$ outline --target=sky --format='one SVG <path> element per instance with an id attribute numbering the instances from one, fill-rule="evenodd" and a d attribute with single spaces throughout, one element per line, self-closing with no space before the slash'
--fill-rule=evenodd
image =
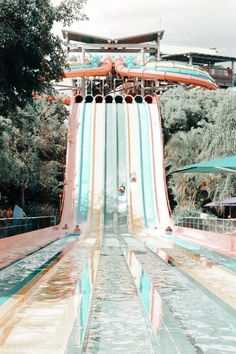
<path id="1" fill-rule="evenodd" d="M 236 57 L 236 0 L 128 0 L 87 0 L 87 4 L 84 11 L 89 18 L 89 21 L 75 23 L 69 28 L 74 31 L 113 38 L 161 30 L 165 31 L 162 44 L 211 48 L 218 48 L 219 54 L 223 54 Z M 59 33 L 62 27 L 59 23 L 54 30 Z M 54 3 L 60 0 L 53 0 Z"/>

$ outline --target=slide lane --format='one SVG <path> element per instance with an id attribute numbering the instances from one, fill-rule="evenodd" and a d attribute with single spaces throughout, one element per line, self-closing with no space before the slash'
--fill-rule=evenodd
<path id="1" fill-rule="evenodd" d="M 165 173 L 164 150 L 163 136 L 161 122 L 161 118 L 159 108 L 157 103 L 153 103 L 151 104 L 147 104 L 147 107 L 150 121 L 151 137 L 150 142 L 152 153 L 153 180 L 154 185 L 154 189 L 155 199 L 157 211 L 159 222 L 160 227 L 167 227 L 170 223 L 170 210 L 168 198 L 166 182 Z"/>
<path id="2" fill-rule="evenodd" d="M 151 147 L 150 122 L 146 103 L 138 103 L 137 105 L 139 125 L 140 153 L 140 163 L 141 163 L 140 167 L 142 179 L 142 184 L 143 198 L 145 214 L 145 226 L 148 228 L 152 228 L 157 225 L 157 221 L 156 208 L 154 202 L 154 186 L 153 182 L 154 180 L 153 175 L 153 171 L 151 155 Z"/>
<path id="3" fill-rule="evenodd" d="M 78 172 L 77 179 L 77 193 L 76 200 L 78 201 L 77 210 L 77 224 L 80 224 L 87 219 L 87 215 L 89 206 L 89 202 L 91 189 L 91 150 L 92 128 L 92 122 L 94 117 L 92 115 L 93 103 L 82 103 L 82 114 L 80 134 L 79 133 L 80 150 L 77 155 L 78 157 L 78 164 L 76 168 Z"/>
<path id="4" fill-rule="evenodd" d="M 117 164 L 118 186 L 119 186 L 123 183 L 126 187 L 126 193 L 122 195 L 123 194 L 118 193 L 118 216 L 119 228 L 128 232 L 128 210 L 127 206 L 129 191 L 129 184 L 128 179 L 129 173 L 128 169 L 127 142 L 127 129 L 126 110 L 124 104 L 116 104 L 117 122 Z"/>
<path id="5" fill-rule="evenodd" d="M 113 219 L 114 215 L 117 211 L 117 137 L 116 124 L 117 126 L 116 119 L 116 105 L 111 103 L 112 104 L 106 104 L 105 119 L 106 119 L 105 128 L 105 142 L 106 140 L 105 147 L 106 145 L 105 152 L 105 201 L 104 205 L 105 215 L 105 224 L 111 219 Z M 107 216 L 109 220 L 106 220 Z"/>
<path id="6" fill-rule="evenodd" d="M 153 229 L 157 227 L 163 228 L 169 225 L 169 214 L 166 190 L 165 185 L 165 178 L 163 168 L 164 164 L 162 138 L 162 132 L 159 117 L 159 113 L 156 104 L 143 103 L 126 104 L 127 133 L 128 167 L 129 175 L 135 171 L 137 178 L 137 182 L 128 182 L 129 190 L 129 197 L 128 201 L 129 209 L 129 219 L 130 231 L 133 233 L 145 232 L 145 229 Z"/>
<path id="7" fill-rule="evenodd" d="M 143 230 L 144 224 L 144 208 L 142 188 L 142 174 L 140 170 L 140 155 L 139 138 L 138 133 L 139 125 L 137 114 L 137 109 L 135 104 L 126 104 L 127 137 L 128 172 L 128 176 L 135 172 L 137 179 L 135 183 L 128 183 L 128 189 L 127 187 L 128 197 L 128 214 L 129 226 L 130 232 L 134 234 L 138 233 Z"/>

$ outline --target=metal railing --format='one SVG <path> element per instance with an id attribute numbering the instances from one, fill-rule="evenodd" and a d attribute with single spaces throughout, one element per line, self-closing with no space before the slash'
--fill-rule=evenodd
<path id="1" fill-rule="evenodd" d="M 176 217 L 175 222 L 176 226 L 178 226 L 197 229 L 199 230 L 210 231 L 218 233 L 235 233 L 236 231 L 236 220 L 232 219 L 207 218 L 191 217 Z"/>
<path id="2" fill-rule="evenodd" d="M 0 238 L 3 238 L 13 236 L 19 234 L 36 230 L 45 228 L 56 224 L 56 217 L 54 216 L 44 216 L 40 217 L 27 217 L 20 219 L 6 218 L 0 219 Z"/>

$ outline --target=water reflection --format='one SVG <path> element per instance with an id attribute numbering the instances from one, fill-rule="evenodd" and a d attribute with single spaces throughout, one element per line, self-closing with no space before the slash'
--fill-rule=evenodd
<path id="1" fill-rule="evenodd" d="M 78 304 L 76 319 L 73 326 L 68 342 L 66 352 L 68 354 L 79 353 L 82 351 L 82 347 L 86 331 L 88 321 L 89 317 L 90 308 L 94 283 L 94 273 L 93 275 L 96 260 L 96 257 L 92 257 L 87 262 L 80 276 L 77 286 L 76 291 L 76 295 L 79 300 L 79 306 Z"/>
<path id="2" fill-rule="evenodd" d="M 135 284 L 139 292 L 141 300 L 147 315 L 152 325 L 152 329 L 160 344 L 161 349 L 161 353 L 178 353 L 187 354 L 196 353 L 196 350 L 192 346 L 180 328 L 160 296 L 155 287 L 155 283 L 151 281 L 148 275 L 143 269 L 140 263 L 132 251 L 128 251 L 126 254 L 129 267 L 134 279 Z"/>
<path id="3" fill-rule="evenodd" d="M 79 310 L 80 314 L 80 332 L 79 330 L 80 336 L 80 343 L 83 343 L 85 332 L 89 314 L 89 310 L 91 301 L 92 291 L 92 285 L 91 283 L 89 262 L 88 261 L 81 275 L 81 277 L 78 283 L 78 290 L 80 295 L 81 293 L 81 301 Z"/>
<path id="4" fill-rule="evenodd" d="M 67 250 L 68 246 L 73 245 L 73 242 L 78 239 L 78 234 L 71 234 L 67 236 L 56 241 L 36 252 L 32 254 L 4 269 L 0 270 L 0 305 L 4 304 L 4 303 L 20 290 L 48 266 L 55 261 L 60 259 L 63 255 L 64 250 Z"/>
<path id="5" fill-rule="evenodd" d="M 174 236 L 165 236 L 166 239 L 180 247 L 186 249 L 192 253 L 197 254 L 201 257 L 203 257 L 207 259 L 209 265 L 216 264 L 218 264 L 229 270 L 236 272 L 236 259 L 228 256 L 223 255 L 192 243 L 188 241 L 180 239 Z"/>

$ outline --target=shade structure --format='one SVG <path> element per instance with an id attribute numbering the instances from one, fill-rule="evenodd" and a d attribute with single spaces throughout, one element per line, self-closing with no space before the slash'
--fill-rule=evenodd
<path id="1" fill-rule="evenodd" d="M 228 197 L 222 200 L 216 201 L 215 201 L 205 204 L 204 207 L 208 207 L 221 206 L 236 206 L 236 197 Z"/>
<path id="2" fill-rule="evenodd" d="M 236 173 L 236 155 L 232 156 L 231 156 L 215 160 L 212 160 L 204 162 L 194 164 L 185 166 L 172 171 L 172 173 L 204 173 L 202 174 L 209 173 Z"/>

